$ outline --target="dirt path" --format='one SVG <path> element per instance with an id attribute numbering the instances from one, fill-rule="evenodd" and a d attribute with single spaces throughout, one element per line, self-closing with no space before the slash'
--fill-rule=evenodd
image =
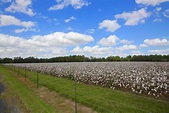
<path id="1" fill-rule="evenodd" d="M 64 98 L 66 97 L 61 96 L 55 92 L 53 91 L 48 90 L 46 87 L 40 87 L 38 90 L 36 84 L 31 81 L 28 79 L 24 80 L 26 79 L 22 76 L 19 76 L 15 73 L 11 71 L 10 70 L 11 75 L 13 75 L 17 78 L 29 88 L 34 91 L 37 95 L 43 99 L 43 100 L 51 105 L 59 111 L 59 113 L 73 113 L 75 112 L 74 101 L 73 101 L 69 99 Z M 77 104 L 77 112 L 80 113 L 98 113 L 94 111 L 90 108 L 83 105 Z"/>

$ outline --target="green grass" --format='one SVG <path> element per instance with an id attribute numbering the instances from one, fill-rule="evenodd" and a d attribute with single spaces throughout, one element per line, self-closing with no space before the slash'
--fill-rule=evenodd
<path id="1" fill-rule="evenodd" d="M 96 111 L 100 113 L 168 113 L 169 111 L 169 102 L 164 101 L 137 95 L 127 92 L 122 92 L 117 90 L 113 90 L 90 85 L 82 84 L 78 83 L 77 86 L 77 101 L 82 104 L 83 104 L 92 108 Z M 64 96 L 73 100 L 74 100 L 74 81 L 68 80 L 69 79 L 59 78 L 55 77 L 44 74 L 39 74 L 39 82 L 40 86 L 44 86 L 51 90 L 56 92 Z M 27 78 L 36 83 L 37 79 L 37 73 L 35 72 L 27 71 Z M 23 77 L 24 75 L 24 70 L 20 68 L 20 73 Z M 13 69 L 13 66 L 9 68 Z"/>
<path id="2" fill-rule="evenodd" d="M 41 99 L 39 98 L 41 97 L 36 96 L 36 95 L 32 90 L 27 87 L 17 79 L 13 76 L 9 72 L 7 69 L 2 66 L 0 66 L 0 71 L 2 74 L 3 78 L 3 82 L 7 87 L 8 90 L 10 90 L 10 96 L 12 94 L 13 96 L 17 96 L 18 100 L 19 99 L 21 107 L 22 105 L 22 110 L 27 112 L 34 113 L 56 113 L 56 110 L 46 103 Z M 5 95 L 9 95 L 8 93 L 9 93 L 8 91 L 7 94 Z M 7 97 L 9 96 L 5 96 Z"/>

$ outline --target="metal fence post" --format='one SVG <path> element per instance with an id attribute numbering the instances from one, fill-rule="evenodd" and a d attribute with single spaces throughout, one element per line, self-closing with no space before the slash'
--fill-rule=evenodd
<path id="1" fill-rule="evenodd" d="M 24 76 L 25 74 L 25 82 L 27 77 L 26 74 L 26 67 L 25 65 L 25 69 L 24 72 L 25 70 Z"/>
<path id="2" fill-rule="evenodd" d="M 19 66 L 18 68 L 18 77 L 19 75 Z"/>
<path id="3" fill-rule="evenodd" d="M 37 70 L 37 90 L 39 87 L 39 75 Z"/>
<path id="4" fill-rule="evenodd" d="M 76 87 L 77 89 L 76 84 L 76 76 L 74 76 L 74 88 L 75 100 L 75 113 L 77 113 L 77 92 L 75 91 L 77 91 Z"/>

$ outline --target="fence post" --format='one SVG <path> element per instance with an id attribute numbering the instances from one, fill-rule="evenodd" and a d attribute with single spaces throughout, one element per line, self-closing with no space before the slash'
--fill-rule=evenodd
<path id="1" fill-rule="evenodd" d="M 39 75 L 37 70 L 37 89 L 39 89 Z"/>
<path id="2" fill-rule="evenodd" d="M 25 82 L 27 77 L 26 74 L 26 67 L 25 65 L 25 69 L 24 72 L 25 70 L 24 76 L 25 74 Z"/>
<path id="3" fill-rule="evenodd" d="M 74 89 L 75 101 L 75 113 L 77 113 L 77 97 L 76 90 L 77 90 L 76 87 L 77 89 L 76 84 L 76 76 L 74 76 Z M 75 74 L 75 73 L 74 72 L 74 74 Z"/>
<path id="4" fill-rule="evenodd" d="M 19 66 L 18 68 L 18 77 L 19 75 Z"/>

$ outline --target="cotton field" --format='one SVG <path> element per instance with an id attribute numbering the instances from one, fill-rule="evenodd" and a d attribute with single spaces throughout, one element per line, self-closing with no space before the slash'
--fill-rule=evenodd
<path id="1" fill-rule="evenodd" d="M 155 97 L 156 98 L 169 94 L 169 62 L 83 62 L 79 63 L 39 63 L 17 64 L 13 64 L 13 65 L 18 67 L 25 68 L 32 71 L 37 71 L 43 73 L 49 74 L 54 76 L 68 78 L 82 83 L 98 85 L 104 87 L 108 87 L 112 89 L 119 89 L 132 91 L 133 93 L 150 95 Z"/>

